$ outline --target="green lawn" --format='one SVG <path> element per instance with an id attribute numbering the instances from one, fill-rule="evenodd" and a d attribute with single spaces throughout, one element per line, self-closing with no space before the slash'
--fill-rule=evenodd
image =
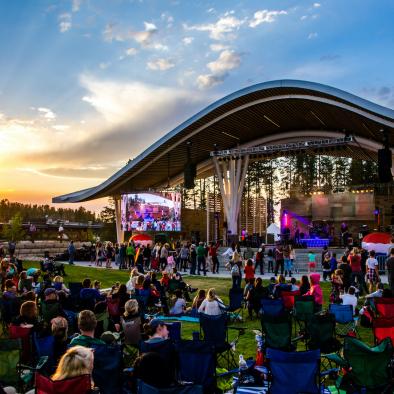
<path id="1" fill-rule="evenodd" d="M 128 272 L 115 269 L 102 269 L 74 266 L 66 266 L 66 272 L 65 283 L 81 281 L 88 276 L 93 280 L 100 280 L 103 288 L 111 287 L 116 282 L 126 283 L 129 277 Z M 243 354 L 247 357 L 255 357 L 256 346 L 253 329 L 261 329 L 260 321 L 255 318 L 253 321 L 248 318 L 246 310 L 244 314 L 245 320 L 235 325 L 246 328 L 245 335 L 242 336 L 237 347 L 237 351 Z M 218 296 L 226 303 L 228 300 L 228 291 L 231 286 L 231 279 L 221 278 L 188 277 L 184 279 L 193 287 L 208 289 L 212 287 L 216 289 Z M 196 324 L 188 323 L 183 323 L 182 330 L 182 336 L 186 339 L 191 338 L 193 331 L 198 331 L 200 327 Z M 373 338 L 371 329 L 359 327 L 359 332 L 361 339 L 369 344 L 373 344 Z M 329 300 L 330 283 L 321 283 L 324 295 L 325 306 L 326 308 Z M 26 268 L 32 266 L 39 267 L 39 263 L 30 262 L 25 264 Z M 299 344 L 299 349 L 302 350 L 302 344 Z M 230 332 L 230 338 L 235 334 Z"/>

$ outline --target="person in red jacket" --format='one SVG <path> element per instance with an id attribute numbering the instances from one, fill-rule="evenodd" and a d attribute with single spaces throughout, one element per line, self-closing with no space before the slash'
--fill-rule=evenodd
<path id="1" fill-rule="evenodd" d="M 212 273 L 219 273 L 219 261 L 217 255 L 217 250 L 219 246 L 219 244 L 214 245 L 213 241 L 210 245 L 209 250 L 209 256 L 211 257 L 212 261 Z"/>
<path id="2" fill-rule="evenodd" d="M 362 271 L 361 262 L 361 256 L 357 248 L 353 248 L 351 252 L 348 257 L 348 261 L 352 271 L 351 278 L 351 285 L 356 286 L 356 278 L 357 280 L 359 291 L 359 295 L 362 295 L 363 289 L 365 286 L 364 279 L 364 275 Z"/>
<path id="3" fill-rule="evenodd" d="M 253 261 L 252 259 L 248 259 L 245 266 L 244 270 L 245 276 L 245 280 L 246 284 L 250 283 L 250 280 L 255 278 L 255 270 L 253 265 Z"/>

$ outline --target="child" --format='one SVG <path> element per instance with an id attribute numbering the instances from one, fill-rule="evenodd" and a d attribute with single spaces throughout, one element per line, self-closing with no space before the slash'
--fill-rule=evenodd
<path id="1" fill-rule="evenodd" d="M 174 305 L 170 310 L 170 315 L 181 315 L 185 312 L 186 308 L 186 302 L 184 298 L 183 299 L 183 294 L 181 290 L 176 290 L 175 292 L 176 300 Z"/>
<path id="2" fill-rule="evenodd" d="M 343 282 L 343 272 L 341 269 L 337 269 L 331 276 L 332 286 L 330 297 L 330 302 L 332 303 L 336 303 L 340 302 L 340 294 L 343 293 L 343 287 L 344 289 Z"/>
<path id="3" fill-rule="evenodd" d="M 316 266 L 316 257 L 313 251 L 309 251 L 308 256 L 308 273 L 309 275 L 311 271 L 315 272 Z"/>
<path id="4" fill-rule="evenodd" d="M 332 258 L 331 256 L 330 263 L 331 275 L 334 274 L 334 273 L 337 268 L 337 264 L 338 264 L 336 256 L 336 253 L 332 253 Z"/>
<path id="5" fill-rule="evenodd" d="M 367 270 L 367 281 L 369 285 L 369 293 L 372 293 L 373 289 L 373 286 L 377 284 L 380 280 L 379 276 L 378 263 L 377 259 L 375 257 L 375 252 L 376 251 L 372 250 L 369 253 L 369 257 L 366 262 Z"/>
<path id="6" fill-rule="evenodd" d="M 330 278 L 331 274 L 331 266 L 330 261 L 331 257 L 329 253 L 326 253 L 322 264 L 323 272 L 323 280 L 327 282 L 327 278 Z"/>
<path id="7" fill-rule="evenodd" d="M 310 280 L 310 290 L 304 295 L 310 295 L 314 297 L 315 307 L 315 312 L 320 312 L 322 308 L 323 302 L 323 293 L 319 283 L 320 281 L 320 274 L 316 273 L 312 273 L 309 278 Z"/>

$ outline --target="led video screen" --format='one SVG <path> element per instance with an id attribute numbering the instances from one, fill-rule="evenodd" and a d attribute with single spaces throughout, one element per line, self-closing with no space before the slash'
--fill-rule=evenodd
<path id="1" fill-rule="evenodd" d="M 124 231 L 181 231 L 181 194 L 173 191 L 168 193 L 156 194 L 141 193 L 143 194 L 131 194 L 123 195 L 121 208 L 122 218 L 122 227 Z"/>

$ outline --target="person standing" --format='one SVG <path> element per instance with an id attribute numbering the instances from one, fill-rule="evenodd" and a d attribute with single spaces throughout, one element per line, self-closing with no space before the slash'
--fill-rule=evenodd
<path id="1" fill-rule="evenodd" d="M 126 263 L 126 247 L 124 243 L 121 243 L 119 251 L 119 261 L 120 259 L 119 269 L 121 269 L 126 268 L 127 264 Z"/>
<path id="2" fill-rule="evenodd" d="M 168 252 L 169 248 L 169 244 L 167 243 L 161 248 L 160 253 L 160 266 L 161 270 L 164 270 L 167 266 Z"/>
<path id="3" fill-rule="evenodd" d="M 128 264 L 128 268 L 130 268 L 134 267 L 134 263 L 135 249 L 132 243 L 133 242 L 129 242 L 127 247 L 126 249 L 126 253 Z"/>
<path id="4" fill-rule="evenodd" d="M 375 252 L 376 251 L 372 250 L 369 253 L 369 257 L 366 262 L 367 272 L 367 279 L 369 286 L 369 293 L 372 293 L 373 289 L 373 286 L 380 282 L 379 272 L 378 265 L 379 265 L 377 260 L 375 257 Z"/>
<path id="5" fill-rule="evenodd" d="M 150 244 L 147 244 L 145 248 L 143 250 L 143 255 L 144 265 L 147 270 L 149 270 L 150 269 L 151 261 L 152 250 L 150 246 Z"/>
<path id="6" fill-rule="evenodd" d="M 212 242 L 211 242 L 209 250 L 209 254 L 212 260 L 212 273 L 219 273 L 219 259 L 218 261 L 217 253 L 218 245 L 216 245 Z"/>
<path id="7" fill-rule="evenodd" d="M 275 250 L 275 276 L 277 276 L 280 268 L 281 274 L 282 276 L 284 272 L 284 259 L 283 248 L 282 246 L 278 246 Z"/>
<path id="8" fill-rule="evenodd" d="M 199 242 L 199 246 L 197 248 L 197 274 L 200 275 L 200 271 L 202 270 L 204 274 L 205 277 L 206 275 L 206 267 L 205 248 L 203 242 Z"/>
<path id="9" fill-rule="evenodd" d="M 263 244 L 258 250 L 255 257 L 255 269 L 257 272 L 257 268 L 260 267 L 260 274 L 263 275 L 264 275 L 264 257 Z"/>
<path id="10" fill-rule="evenodd" d="M 361 257 L 359 253 L 357 248 L 353 248 L 351 252 L 348 257 L 348 261 L 350 265 L 352 271 L 351 278 L 351 285 L 355 286 L 356 282 L 356 278 L 359 289 L 359 294 L 362 295 L 363 289 L 363 284 L 364 280 L 362 271 L 361 266 Z"/>
<path id="11" fill-rule="evenodd" d="M 388 258 L 386 261 L 386 265 L 388 272 L 388 280 L 391 291 L 394 293 L 394 248 L 391 248 L 389 257 Z"/>
<path id="12" fill-rule="evenodd" d="M 185 243 L 180 250 L 180 270 L 186 271 L 188 263 L 189 255 L 189 250 L 186 243 Z"/>
<path id="13" fill-rule="evenodd" d="M 191 264 L 190 271 L 190 275 L 194 275 L 196 274 L 197 258 L 196 246 L 193 244 L 191 245 L 190 254 Z"/>
<path id="14" fill-rule="evenodd" d="M 68 246 L 69 262 L 70 265 L 74 265 L 74 261 L 75 257 L 76 248 L 75 248 L 73 240 L 71 240 Z"/>

